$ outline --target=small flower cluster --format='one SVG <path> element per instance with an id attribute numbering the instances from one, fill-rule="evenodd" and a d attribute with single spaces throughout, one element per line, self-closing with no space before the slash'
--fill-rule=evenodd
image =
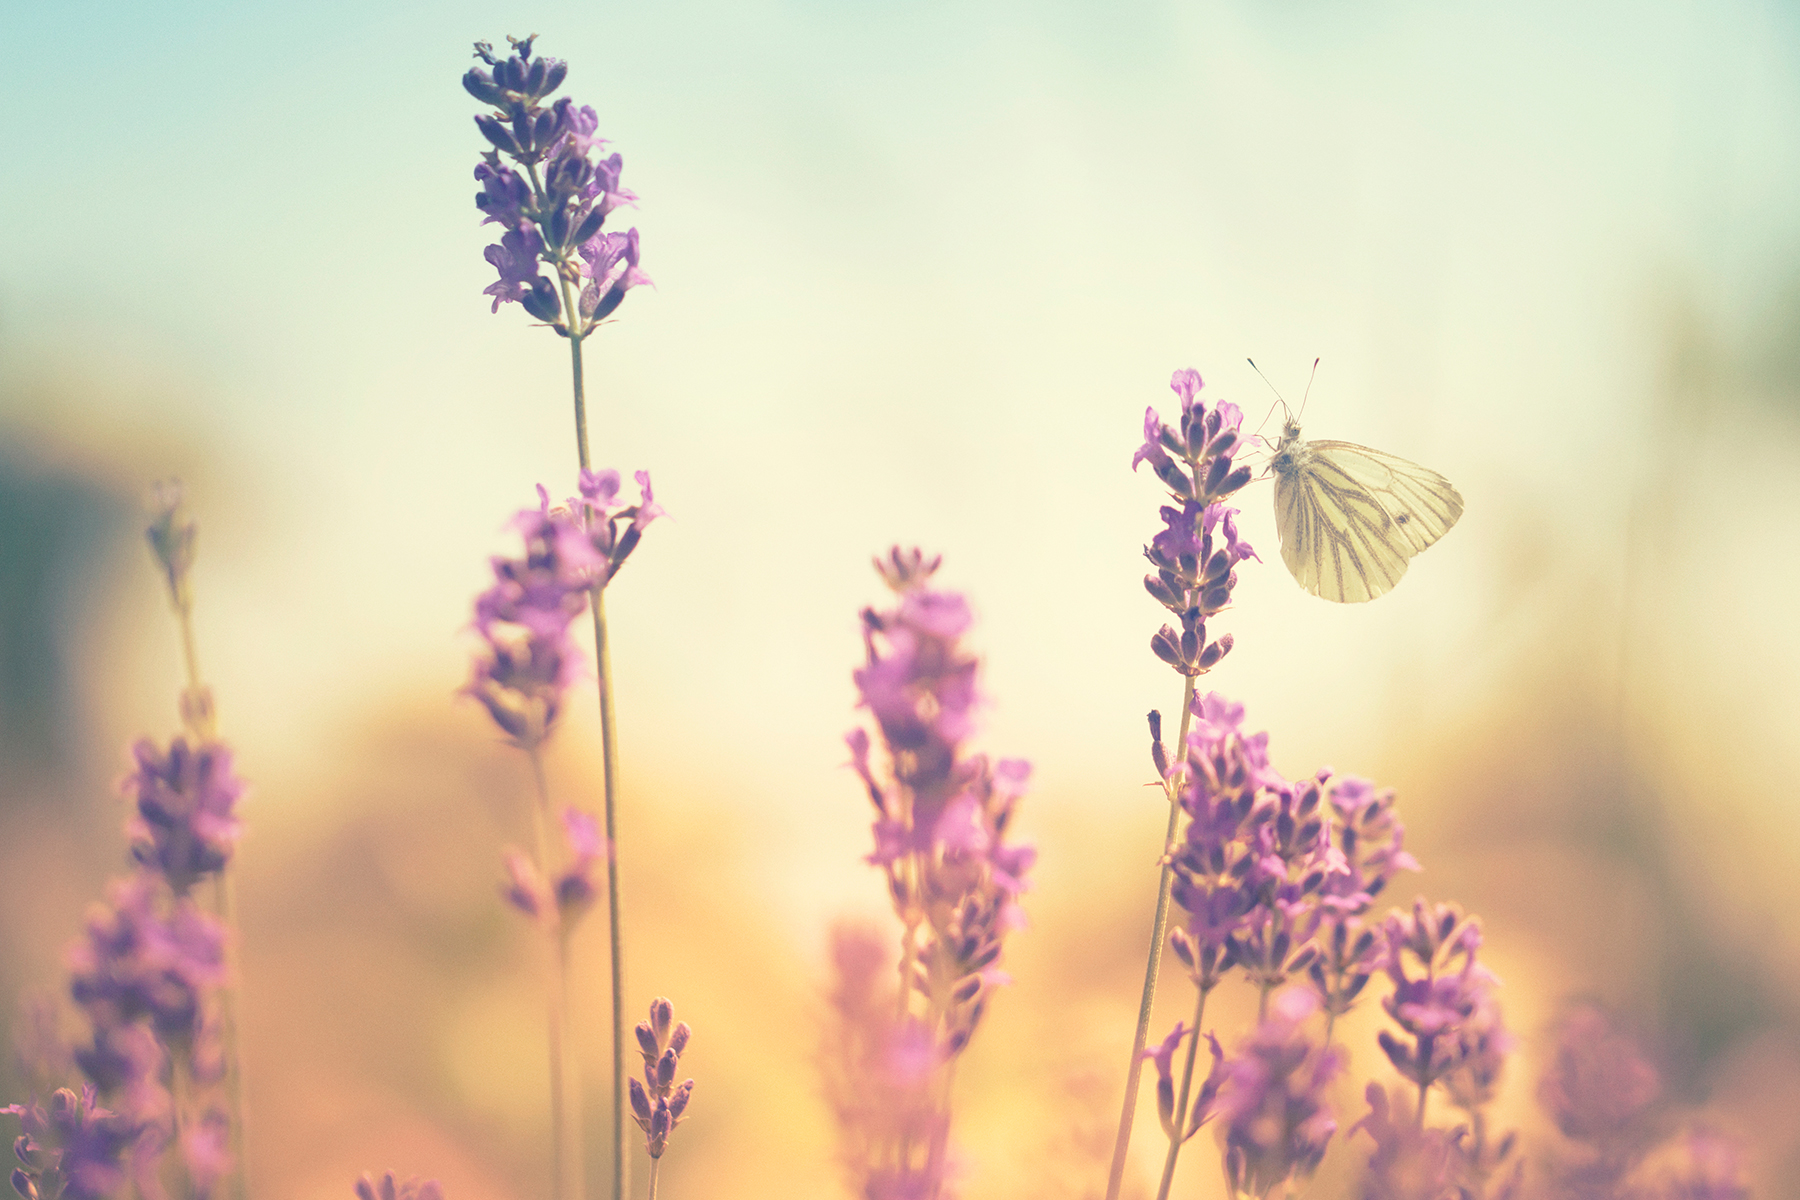
<path id="1" fill-rule="evenodd" d="M 1007 843 L 1009 827 L 1029 779 L 1029 763 L 964 752 L 980 697 L 976 682 L 977 660 L 960 644 L 972 618 L 964 597 L 928 587 L 940 560 L 897 548 L 875 566 L 900 599 L 892 610 L 862 613 L 867 662 L 853 674 L 862 705 L 873 717 L 886 755 L 878 767 L 869 733 L 860 728 L 847 735 L 854 765 L 875 808 L 874 851 L 867 860 L 885 870 L 893 906 L 902 923 L 901 1009 L 908 1014 L 888 1041 L 927 1077 L 941 1070 L 968 1045 L 994 988 L 1009 981 L 998 965 L 1006 936 L 1025 920 L 1017 900 L 1036 855 L 1031 847 Z M 943 1186 L 947 1120 L 921 1145 L 907 1141 L 889 1149 L 883 1194 L 936 1196 Z M 922 1151 L 915 1161 L 908 1145 Z"/>
<path id="2" fill-rule="evenodd" d="M 1316 1045 L 1304 1033 L 1305 1022 L 1318 1010 L 1318 1000 L 1308 989 L 1290 988 L 1275 994 L 1267 1015 L 1229 1064 L 1228 1080 L 1220 1101 L 1225 1127 L 1225 1171 L 1234 1191 L 1264 1197 L 1291 1178 L 1308 1179 L 1320 1164 L 1337 1126 L 1324 1094 L 1342 1066 L 1341 1053 L 1333 1047 Z"/>
<path id="3" fill-rule="evenodd" d="M 581 674 L 581 655 L 570 639 L 571 622 L 585 610 L 590 592 L 609 583 L 635 548 L 648 524 L 665 511 L 655 502 L 647 471 L 635 473 L 642 497 L 637 505 L 620 505 L 618 472 L 583 470 L 579 479 L 579 494 L 562 507 L 552 508 L 546 490 L 539 486 L 540 507 L 519 511 L 512 524 L 525 542 L 523 558 L 493 557 L 494 584 L 476 598 L 474 628 L 484 641 L 465 691 L 482 703 L 498 726 L 521 748 L 533 751 L 552 731 L 568 686 Z"/>
<path id="4" fill-rule="evenodd" d="M 629 1080 L 629 1093 L 634 1119 L 645 1133 L 647 1151 L 652 1160 L 660 1159 L 673 1128 L 681 1122 L 695 1085 L 693 1078 L 674 1084 L 680 1058 L 690 1039 L 691 1030 L 685 1022 L 675 1023 L 672 1004 L 668 999 L 659 997 L 650 1005 L 649 1020 L 638 1024 L 635 1031 L 643 1062 L 643 1082 L 634 1077 Z"/>
<path id="5" fill-rule="evenodd" d="M 443 1190 L 436 1180 L 421 1180 L 414 1178 L 401 1181 L 391 1172 L 386 1172 L 379 1182 L 366 1173 L 353 1186 L 358 1200 L 443 1200 Z"/>
<path id="6" fill-rule="evenodd" d="M 485 65 L 469 69 L 463 80 L 466 91 L 495 110 L 474 119 L 491 146 L 474 172 L 482 188 L 475 200 L 487 223 L 499 223 L 507 231 L 485 253 L 500 277 L 484 291 L 493 297 L 494 312 L 502 302 L 519 302 L 531 316 L 551 325 L 561 336 L 583 339 L 622 303 L 629 288 L 652 282 L 639 266 L 639 232 L 609 233 L 601 230 L 608 213 L 636 202 L 637 196 L 621 185 L 622 157 L 617 153 L 603 156 L 607 142 L 596 136 L 599 118 L 592 107 L 577 107 L 567 96 L 546 107 L 541 102 L 559 87 L 568 73 L 566 62 L 532 55 L 535 36 L 511 41 L 513 54 L 500 59 L 488 43 L 477 43 L 474 53 Z M 570 288 L 580 289 L 578 298 L 566 301 Z M 556 281 L 541 272 L 547 265 Z"/>
<path id="7" fill-rule="evenodd" d="M 1407 1197 L 1466 1197 L 1470 1200 L 1506 1200 L 1520 1194 L 1524 1160 L 1514 1156 L 1516 1134 L 1491 1138 L 1485 1110 L 1496 1094 L 1505 1059 L 1516 1041 L 1504 1027 L 1494 990 L 1499 981 L 1477 961 L 1481 926 L 1451 905 L 1430 906 L 1418 899 L 1409 913 L 1390 914 L 1382 930 L 1384 969 L 1395 986 L 1382 1005 L 1407 1038 L 1382 1030 L 1377 1039 L 1391 1063 L 1416 1090 L 1416 1108 L 1406 1117 L 1404 1101 L 1372 1082 L 1365 1092 L 1371 1111 L 1357 1124 L 1376 1144 L 1365 1189 L 1374 1200 Z M 1428 1127 L 1425 1110 L 1432 1086 L 1440 1086 L 1465 1119 L 1451 1128 Z"/>
<path id="8" fill-rule="evenodd" d="M 1165 526 L 1143 551 L 1157 573 L 1144 578 L 1147 591 L 1181 620 L 1180 632 L 1165 624 L 1152 640 L 1154 654 L 1184 676 L 1195 677 L 1212 669 L 1232 648 L 1230 634 L 1209 642 L 1205 621 L 1227 607 L 1237 581 L 1236 564 L 1256 554 L 1239 536 L 1234 519 L 1237 511 L 1222 502 L 1251 481 L 1251 468 L 1234 464 L 1234 455 L 1242 445 L 1240 408 L 1226 401 L 1209 407 L 1197 397 L 1204 385 L 1197 370 L 1186 369 L 1175 372 L 1170 385 L 1180 398 L 1182 411 L 1178 430 L 1164 424 L 1153 407 L 1145 409 L 1144 443 L 1133 455 L 1132 468 L 1147 460 L 1176 502 L 1159 510 Z"/>
<path id="9" fill-rule="evenodd" d="M 510 847 L 502 856 L 508 880 L 500 887 L 503 898 L 520 913 L 565 936 L 592 905 L 599 892 L 593 875 L 598 865 L 609 856 L 609 845 L 594 815 L 571 805 L 563 809 L 560 822 L 566 846 L 565 864 L 546 884 L 544 874 L 526 853 Z"/>
<path id="10" fill-rule="evenodd" d="M 11 1173 L 12 1188 L 24 1200 L 96 1200 L 112 1195 L 128 1177 L 121 1161 L 141 1132 L 132 1122 L 96 1105 L 96 1086 L 87 1083 L 79 1094 L 65 1087 L 54 1091 L 48 1110 L 34 1103 L 1 1107 L 0 1112 L 19 1116 L 23 1132 L 13 1146 L 20 1165 Z"/>

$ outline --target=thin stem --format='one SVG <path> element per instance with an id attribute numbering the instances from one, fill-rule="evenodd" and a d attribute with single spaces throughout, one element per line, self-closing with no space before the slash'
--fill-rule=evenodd
<path id="1" fill-rule="evenodd" d="M 656 1200 L 660 1162 L 660 1158 L 651 1158 L 650 1163 L 647 1200 Z"/>
<path id="2" fill-rule="evenodd" d="M 1417 1118 L 1418 1126 L 1422 1131 L 1425 1126 L 1425 1113 L 1429 1088 L 1429 1079 L 1425 1077 L 1422 1070 L 1419 1085 L 1419 1097 Z"/>
<path id="3" fill-rule="evenodd" d="M 1258 1022 L 1259 1026 L 1266 1018 L 1269 997 L 1274 985 L 1266 981 L 1260 984 L 1258 1011 Z"/>
<path id="4" fill-rule="evenodd" d="M 229 1191 L 234 1200 L 246 1200 L 248 1193 L 248 1148 L 244 1075 L 238 1019 L 241 996 L 234 866 L 229 860 L 213 879 L 213 905 L 226 931 L 224 946 L 226 975 L 218 991 L 232 1166 L 229 1177 Z M 199 740 L 211 741 L 216 733 L 210 697 L 200 673 L 190 599 L 171 595 L 181 637 L 187 682 L 182 709 L 191 733 Z"/>
<path id="5" fill-rule="evenodd" d="M 625 1103 L 625 1018 L 623 1000 L 622 906 L 620 888 L 617 825 L 617 740 L 603 586 L 593 588 L 592 599 L 603 750 L 603 779 L 605 831 L 610 854 L 607 874 L 610 945 L 610 979 L 612 999 L 612 1101 L 614 1164 L 614 1200 L 625 1200 L 628 1191 L 629 1155 L 624 1119 Z"/>
<path id="6" fill-rule="evenodd" d="M 1203 1016 L 1210 989 L 1201 988 L 1199 992 L 1194 1015 L 1192 1035 L 1185 1057 L 1178 1097 L 1175 1107 L 1173 1129 L 1156 1200 L 1167 1200 L 1180 1150 L 1186 1139 L 1191 1081 L 1201 1035 Z"/>
<path id="7" fill-rule="evenodd" d="M 1195 687 L 1194 678 L 1190 676 L 1185 680 L 1178 750 L 1182 766 L 1166 785 L 1170 809 L 1163 847 L 1163 861 L 1145 977 L 1117 1135 L 1110 1167 L 1106 1200 L 1118 1200 L 1134 1121 L 1143 1065 L 1143 1053 L 1147 1040 L 1166 931 L 1173 880 L 1173 868 L 1167 857 L 1176 835 L 1181 808 L 1176 801 L 1184 776 L 1187 735 L 1190 728 Z"/>
<path id="8" fill-rule="evenodd" d="M 570 1163 L 579 1163 L 579 1129 L 569 1120 L 578 1109 L 571 1101 L 565 1032 L 568 1010 L 566 956 L 567 940 L 557 927 L 547 927 L 551 954 L 547 1012 L 552 1138 L 552 1197 L 556 1200 L 580 1200 L 580 1167 L 570 1170 Z M 549 837 L 550 798 L 540 750 L 535 744 L 528 751 L 535 785 L 534 824 L 537 866 L 540 879 L 550 881 L 554 876 Z"/>

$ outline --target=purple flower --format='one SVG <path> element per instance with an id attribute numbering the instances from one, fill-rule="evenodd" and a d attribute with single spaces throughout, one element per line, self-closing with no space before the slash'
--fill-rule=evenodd
<path id="1" fill-rule="evenodd" d="M 1660 1194 L 1660 1200 L 1749 1200 L 1750 1191 L 1742 1176 L 1741 1152 L 1732 1140 L 1712 1130 L 1697 1127 L 1682 1136 L 1678 1149 L 1678 1164 L 1671 1170 Z"/>
<path id="2" fill-rule="evenodd" d="M 500 304 L 508 302 L 523 302 L 542 285 L 545 289 L 550 286 L 539 270 L 543 242 L 535 227 L 525 223 L 504 233 L 499 244 L 487 246 L 484 257 L 499 272 L 499 279 L 482 291 L 494 298 L 491 311 L 497 312 Z"/>
<path id="3" fill-rule="evenodd" d="M 1586 1004 L 1569 1010 L 1560 1021 L 1555 1059 L 1539 1086 L 1538 1097 L 1565 1136 L 1606 1148 L 1641 1138 L 1647 1113 L 1661 1097 L 1661 1077 L 1633 1039 L 1621 1030 L 1598 1008 Z"/>
<path id="4" fill-rule="evenodd" d="M 1497 1073 L 1499 1066 L 1491 1056 L 1504 1053 L 1505 1043 L 1492 993 L 1499 980 L 1475 959 L 1481 941 L 1479 924 L 1449 904 L 1430 907 L 1420 898 L 1410 914 L 1391 913 L 1384 927 L 1387 946 L 1385 969 L 1395 987 L 1382 1006 L 1411 1040 L 1410 1044 L 1385 1029 L 1378 1036 L 1379 1044 L 1396 1070 L 1423 1090 L 1461 1068 Z M 1470 1059 L 1484 1055 L 1488 1061 L 1470 1066 Z M 1465 1081 L 1465 1086 L 1479 1087 L 1478 1081 Z"/>
<path id="5" fill-rule="evenodd" d="M 639 234 L 635 227 L 624 233 L 599 233 L 581 245 L 580 254 L 583 262 L 579 272 L 586 281 L 581 294 L 580 304 L 582 316 L 589 321 L 601 321 L 619 307 L 630 288 L 654 283 L 640 268 Z"/>
<path id="6" fill-rule="evenodd" d="M 629 1079 L 629 1096 L 634 1118 L 646 1135 L 647 1152 L 652 1159 L 661 1158 L 669 1135 L 683 1118 L 695 1084 L 691 1078 L 678 1085 L 673 1084 L 681 1056 L 692 1034 L 687 1023 L 674 1023 L 672 1002 L 659 997 L 650 1005 L 650 1019 L 637 1025 L 635 1032 L 644 1066 L 642 1082 L 635 1078 Z"/>
<path id="7" fill-rule="evenodd" d="M 400 1182 L 392 1172 L 386 1172 L 378 1183 L 367 1172 L 360 1177 L 354 1186 L 355 1195 L 361 1200 L 444 1200 L 442 1188 L 436 1180 L 420 1180 L 415 1177 Z"/>
<path id="8" fill-rule="evenodd" d="M 1457 1195 L 1452 1145 L 1449 1135 L 1443 1130 L 1424 1128 L 1393 1101 L 1379 1083 L 1370 1082 L 1364 1094 L 1371 1110 L 1349 1130 L 1349 1137 L 1360 1131 L 1366 1133 L 1376 1144 L 1361 1191 L 1362 1200 L 1446 1200 Z"/>
<path id="9" fill-rule="evenodd" d="M 242 831 L 234 810 L 244 785 L 232 774 L 230 751 L 220 743 L 204 743 L 190 748 L 185 739 L 176 736 L 165 755 L 147 738 L 132 747 L 137 769 L 122 782 L 122 790 L 136 799 L 136 814 L 126 827 L 136 861 L 164 875 L 177 894 L 185 894 L 199 878 L 223 870 Z"/>
<path id="10" fill-rule="evenodd" d="M 1212 1065 L 1197 1095 L 1193 1096 L 1186 1114 L 1176 1114 L 1177 1097 L 1173 1075 L 1173 1055 L 1190 1032 L 1180 1022 L 1158 1047 L 1143 1050 L 1142 1057 L 1153 1062 L 1158 1075 L 1157 1092 L 1159 1115 L 1165 1133 L 1173 1139 L 1178 1125 L 1184 1126 L 1180 1136 L 1183 1142 L 1190 1138 L 1217 1112 L 1217 1095 L 1227 1075 L 1224 1054 L 1216 1038 L 1210 1033 L 1206 1034 L 1212 1053 Z"/>
<path id="11" fill-rule="evenodd" d="M 47 1110 L 35 1103 L 8 1106 L 0 1110 L 20 1117 L 23 1133 L 13 1146 L 20 1165 L 11 1175 L 12 1188 L 25 1200 L 98 1200 L 113 1195 L 126 1179 L 124 1158 L 141 1131 L 136 1125 L 97 1105 L 95 1087 L 87 1084 L 79 1095 L 68 1089 L 57 1089 Z"/>
<path id="12" fill-rule="evenodd" d="M 1144 441 L 1132 458 L 1133 469 L 1146 460 L 1170 491 L 1173 503 L 1159 509 L 1164 526 L 1143 550 L 1156 572 L 1144 579 L 1146 590 L 1181 621 L 1180 630 L 1165 624 L 1151 640 L 1154 654 L 1182 674 L 1192 678 L 1212 669 L 1232 648 L 1230 636 L 1208 641 L 1205 620 L 1228 607 L 1237 579 L 1235 565 L 1256 553 L 1238 534 L 1232 510 L 1221 502 L 1249 482 L 1251 468 L 1234 466 L 1233 457 L 1240 445 L 1242 412 L 1228 402 L 1209 407 L 1197 398 L 1204 384 L 1196 371 L 1176 371 L 1170 383 L 1183 404 L 1179 431 L 1164 424 L 1154 408 L 1145 410 Z"/>
<path id="13" fill-rule="evenodd" d="M 224 982 L 224 932 L 221 925 L 187 899 L 167 896 L 154 876 L 142 871 L 108 886 L 106 903 L 90 910 L 85 936 L 70 949 L 71 994 L 101 1028 L 147 1018 L 165 1043 L 190 1044 L 202 1024 L 204 996 Z"/>
<path id="14" fill-rule="evenodd" d="M 1317 999 L 1307 990 L 1296 988 L 1275 993 L 1268 1014 L 1230 1063 L 1219 1106 L 1226 1123 L 1226 1172 L 1234 1189 L 1261 1196 L 1293 1177 L 1309 1178 L 1321 1160 L 1337 1125 L 1324 1094 L 1342 1064 L 1335 1049 L 1315 1047 L 1302 1031 L 1303 1024 L 1317 1010 Z"/>
<path id="15" fill-rule="evenodd" d="M 619 207 L 635 204 L 637 196 L 621 184 L 622 158 L 617 154 L 603 156 L 607 141 L 597 135 L 599 119 L 594 109 L 563 98 L 546 107 L 541 103 L 566 78 L 567 65 L 555 59 L 532 58 L 532 38 L 512 42 L 513 54 L 502 60 L 483 42 L 475 50 L 486 67 L 474 67 L 464 77 L 465 90 L 495 110 L 475 117 L 478 129 L 490 145 L 475 173 L 483 189 L 475 198 L 486 222 L 500 223 L 510 231 L 486 254 L 502 278 L 486 290 L 496 302 L 520 301 L 529 313 L 566 335 L 581 340 L 623 300 L 626 289 L 650 281 L 638 267 L 637 231 L 622 235 L 601 232 L 606 216 Z M 541 263 L 563 279 L 588 278 L 579 310 L 564 317 L 557 288 L 537 270 Z M 502 156 L 527 169 L 522 172 L 501 164 Z"/>
<path id="16" fill-rule="evenodd" d="M 602 860 L 610 857 L 610 844 L 599 831 L 597 820 L 592 814 L 571 806 L 564 809 L 561 820 L 569 851 L 568 863 L 555 877 L 554 892 L 561 927 L 566 930 L 590 907 L 597 895 L 597 887 L 593 878 L 594 868 Z"/>

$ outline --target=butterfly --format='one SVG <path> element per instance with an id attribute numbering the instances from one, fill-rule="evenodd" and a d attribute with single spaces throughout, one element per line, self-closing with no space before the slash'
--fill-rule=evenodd
<path id="1" fill-rule="evenodd" d="M 1410 559 L 1431 546 L 1454 526 L 1463 511 L 1463 498 L 1444 476 L 1397 456 L 1344 441 L 1303 441 L 1298 421 L 1288 416 L 1269 464 L 1275 479 L 1274 508 L 1282 558 L 1296 581 L 1308 592 L 1339 603 L 1366 602 L 1391 590 L 1406 572 Z"/>

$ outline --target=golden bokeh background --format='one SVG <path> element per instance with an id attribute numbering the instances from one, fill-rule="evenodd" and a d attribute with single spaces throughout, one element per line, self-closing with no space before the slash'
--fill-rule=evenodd
<path id="1" fill-rule="evenodd" d="M 542 1196 L 548 1176 L 540 1002 L 532 942 L 497 902 L 500 845 L 525 837 L 529 772 L 457 690 L 467 673 L 469 605 L 513 510 L 574 486 L 564 346 L 515 310 L 489 315 L 474 192 L 468 43 L 537 31 L 624 156 L 654 290 L 639 290 L 589 345 L 597 459 L 652 472 L 667 510 L 610 594 L 624 759 L 623 871 L 631 1009 L 667 994 L 694 1028 L 695 1104 L 666 1161 L 663 1196 L 840 1196 L 817 1067 L 831 923 L 883 917 L 861 790 L 844 766 L 859 606 L 881 600 L 868 558 L 897 540 L 944 552 L 943 582 L 972 597 L 990 701 L 980 746 L 1036 764 L 1023 827 L 1042 853 L 1003 993 L 959 1071 L 957 1130 L 968 1196 L 1097 1196 L 1136 1004 L 1160 832 L 1142 719 L 1181 694 L 1147 644 L 1163 613 L 1139 585 L 1160 489 L 1127 469 L 1147 403 L 1171 412 L 1170 371 L 1192 365 L 1257 423 L 1271 402 L 1247 355 L 1294 401 L 1318 356 L 1307 433 L 1369 443 L 1445 472 L 1468 502 L 1460 525 L 1377 604 L 1336 607 L 1301 593 L 1278 564 L 1266 482 L 1243 493 L 1245 532 L 1267 562 L 1247 564 L 1227 626 L 1238 646 L 1208 682 L 1245 703 L 1290 776 L 1327 764 L 1395 786 L 1424 875 L 1398 886 L 1479 911 L 1520 1049 L 1502 1103 L 1538 1168 L 1558 1141 L 1532 1099 L 1556 1011 L 1573 996 L 1599 999 L 1653 1032 L 1675 1104 L 1741 1139 L 1760 1196 L 1800 1192 L 1800 824 L 1795 810 L 1800 632 L 1800 13 L 1767 0 L 1637 4 L 867 2 L 125 4 L 72 0 L 0 10 L 12 58 L 0 287 L 0 983 L 8 994 L 60 988 L 62 950 L 124 851 L 115 785 L 133 737 L 174 733 L 179 647 L 136 527 L 150 481 L 180 474 L 202 528 L 196 587 L 201 659 L 251 791 L 239 878 L 255 1194 L 341 1200 L 362 1169 L 437 1175 L 453 1200 Z M 597 717 L 577 702 L 549 758 L 557 799 L 598 806 Z M 597 921 L 577 947 L 591 1118 L 602 1117 L 604 933 Z M 1374 1004 L 1347 1026 L 1357 1078 L 1382 1078 Z M 1339 1139 L 1311 1196 L 1345 1195 L 1366 1142 Z M 1219 1194 L 1202 1136 L 1176 1192 Z M 1158 1149 L 1146 1106 L 1132 1185 L 1148 1195 Z M 1214 1010 L 1228 1044 L 1253 1006 L 1225 993 Z M 1187 1009 L 1186 983 L 1170 975 L 1157 1035 Z M 1360 1083 L 1344 1083 L 1340 1127 L 1361 1115 Z"/>

